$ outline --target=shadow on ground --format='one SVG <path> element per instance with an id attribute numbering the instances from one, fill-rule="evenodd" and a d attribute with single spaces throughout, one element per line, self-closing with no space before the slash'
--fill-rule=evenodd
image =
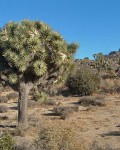
<path id="1" fill-rule="evenodd" d="M 16 128 L 16 125 L 0 125 L 0 128 Z"/>
<path id="2" fill-rule="evenodd" d="M 102 136 L 120 136 L 120 131 L 112 131 L 102 134 Z"/>

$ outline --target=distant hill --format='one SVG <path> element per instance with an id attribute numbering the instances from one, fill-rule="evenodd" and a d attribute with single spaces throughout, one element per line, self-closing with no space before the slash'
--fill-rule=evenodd
<path id="1" fill-rule="evenodd" d="M 105 55 L 106 57 L 111 58 L 120 57 L 120 49 L 117 51 L 113 51 L 111 52 L 107 55 Z"/>
<path id="2" fill-rule="evenodd" d="M 115 70 L 119 68 L 120 68 L 120 48 L 119 50 L 110 52 L 108 55 L 104 55 L 104 56 L 108 61 L 112 69 Z M 94 62 L 96 61 L 92 60 L 91 60 L 87 57 L 83 59 L 76 59 L 75 61 L 76 65 L 80 68 L 82 66 L 87 67 L 94 68 Z"/>

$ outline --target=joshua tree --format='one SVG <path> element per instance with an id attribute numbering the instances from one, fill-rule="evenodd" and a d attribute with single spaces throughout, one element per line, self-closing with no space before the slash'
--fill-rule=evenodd
<path id="1" fill-rule="evenodd" d="M 0 31 L 0 71 L 1 79 L 10 84 L 11 86 L 16 87 L 19 93 L 18 106 L 18 124 L 25 128 L 26 128 L 28 123 L 27 110 L 28 99 L 29 91 L 34 87 L 38 85 L 43 86 L 51 85 L 52 83 L 56 83 L 64 80 L 69 70 L 73 63 L 73 55 L 76 51 L 78 47 L 76 43 L 68 44 L 61 36 L 61 35 L 56 32 L 52 31 L 52 30 L 47 24 L 37 21 L 33 21 L 25 20 L 19 23 L 15 23 L 11 22 L 5 25 Z"/>
<path id="2" fill-rule="evenodd" d="M 94 54 L 93 56 L 95 60 L 95 67 L 98 71 L 100 74 L 101 77 L 101 71 L 103 70 L 107 71 L 106 70 L 110 69 L 110 64 L 109 59 L 108 61 L 102 53 L 97 53 L 99 54 Z"/>

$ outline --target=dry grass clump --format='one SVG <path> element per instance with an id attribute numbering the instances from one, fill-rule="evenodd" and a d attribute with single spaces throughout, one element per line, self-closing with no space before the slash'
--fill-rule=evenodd
<path id="1" fill-rule="evenodd" d="M 80 111 L 79 110 L 79 106 L 77 105 L 73 106 L 72 109 L 76 112 Z"/>
<path id="2" fill-rule="evenodd" d="M 115 149 L 112 145 L 104 144 L 106 145 L 101 145 L 96 141 L 94 141 L 90 147 L 90 150 L 117 150 L 119 149 Z"/>
<path id="3" fill-rule="evenodd" d="M 60 114 L 64 111 L 68 111 L 66 112 L 72 113 L 73 111 L 74 110 L 70 107 L 66 106 L 57 106 L 53 108 L 53 113 L 56 115 L 62 115 Z"/>
<path id="4" fill-rule="evenodd" d="M 70 117 L 70 113 L 71 115 L 73 113 L 73 109 L 71 107 L 65 106 L 57 106 L 53 108 L 53 113 L 56 115 L 61 117 L 61 119 L 66 119 Z"/>
<path id="5" fill-rule="evenodd" d="M 20 141 L 19 143 L 15 144 L 14 149 L 15 150 L 38 150 L 36 149 L 35 149 L 34 145 L 30 142 L 32 141 L 21 141 L 23 142 Z"/>
<path id="6" fill-rule="evenodd" d="M 120 79 L 119 78 L 117 79 L 106 79 L 102 80 L 101 87 L 102 92 L 107 93 L 114 94 L 115 93 L 119 93 L 120 91 Z"/>
<path id="7" fill-rule="evenodd" d="M 119 87 L 116 89 L 117 93 L 120 93 L 120 87 Z"/>
<path id="8" fill-rule="evenodd" d="M 29 108 L 33 108 L 42 106 L 47 105 L 55 106 L 56 104 L 56 102 L 52 100 L 49 100 L 43 103 L 42 103 L 38 101 L 29 100 L 28 102 L 28 106 Z"/>
<path id="9" fill-rule="evenodd" d="M 3 86 L 0 85 L 0 92 L 3 92 L 3 88 L 4 90 Z"/>
<path id="10" fill-rule="evenodd" d="M 36 139 L 34 146 L 35 144 L 36 149 L 45 150 L 85 150 L 83 146 L 81 144 L 81 138 L 74 126 L 70 125 L 71 124 L 66 124 L 66 125 L 60 122 L 58 123 L 51 124 L 48 122 L 46 122 L 43 127 L 40 128 L 40 130 L 39 135 L 37 141 Z"/>
<path id="11" fill-rule="evenodd" d="M 5 92 L 9 92 L 14 90 L 9 86 L 5 86 L 3 90 Z"/>
<path id="12" fill-rule="evenodd" d="M 99 96 L 96 97 L 92 96 L 84 96 L 82 97 L 81 97 L 78 103 L 82 106 L 101 106 L 99 107 L 105 106 L 104 98 Z"/>
<path id="13" fill-rule="evenodd" d="M 8 111 L 8 107 L 3 105 L 1 105 L 0 108 L 0 113 L 4 113 Z"/>
<path id="14" fill-rule="evenodd" d="M 11 130 L 10 133 L 12 136 L 22 136 L 23 137 L 25 133 L 24 129 L 23 131 L 22 128 L 18 127 L 16 128 L 14 129 L 16 130 Z"/>
<path id="15" fill-rule="evenodd" d="M 0 96 L 0 103 L 7 103 L 8 102 L 8 98 L 5 96 Z"/>
<path id="16" fill-rule="evenodd" d="M 44 104 L 49 105 L 53 106 L 57 104 L 56 103 L 54 100 L 50 99 Z"/>
<path id="17" fill-rule="evenodd" d="M 70 112 L 66 110 L 67 111 L 62 111 L 60 115 L 60 118 L 64 120 L 69 118 L 71 113 L 72 112 Z"/>
<path id="18" fill-rule="evenodd" d="M 61 117 L 61 119 L 66 119 L 70 117 L 70 113 L 71 115 L 74 111 L 78 111 L 79 109 L 79 107 L 77 106 L 72 107 L 66 106 L 57 106 L 53 108 L 53 113 L 56 115 Z"/>
<path id="19" fill-rule="evenodd" d="M 18 93 L 14 92 L 15 93 L 9 93 L 7 96 L 7 97 L 9 100 L 18 98 Z"/>
<path id="20" fill-rule="evenodd" d="M 38 107 L 42 104 L 39 104 L 39 103 L 35 101 L 29 100 L 28 103 L 28 108 L 33 108 Z"/>
<path id="21" fill-rule="evenodd" d="M 58 92 L 57 88 L 52 88 L 48 90 L 48 92 L 50 96 L 54 96 L 58 94 Z"/>

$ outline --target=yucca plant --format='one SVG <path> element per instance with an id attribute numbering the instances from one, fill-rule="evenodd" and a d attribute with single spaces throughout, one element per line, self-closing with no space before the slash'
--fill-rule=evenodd
<path id="1" fill-rule="evenodd" d="M 11 136 L 9 134 L 5 133 L 6 134 L 2 134 L 0 137 L 0 149 L 3 150 L 14 150 L 14 141 L 13 141 Z"/>
<path id="2" fill-rule="evenodd" d="M 93 56 L 95 60 L 95 67 L 98 71 L 100 74 L 101 76 L 101 71 L 104 70 L 106 71 L 111 69 L 111 65 L 109 60 L 101 53 L 97 53 L 99 54 L 94 54 Z"/>
<path id="3" fill-rule="evenodd" d="M 18 23 L 11 22 L 6 24 L 0 31 L 0 75 L 1 79 L 5 81 L 10 83 L 10 85 L 16 85 L 18 92 L 19 90 L 18 111 L 18 121 L 20 126 L 21 124 L 24 128 L 27 127 L 28 118 L 27 115 L 27 107 L 29 91 L 34 87 L 38 85 L 45 86 L 60 82 L 65 80 L 70 69 L 73 63 L 73 55 L 76 51 L 78 47 L 76 43 L 69 44 L 65 41 L 59 33 L 53 31 L 48 25 L 44 23 L 39 21 L 35 21 L 23 20 L 22 22 Z"/>
<path id="4" fill-rule="evenodd" d="M 49 95 L 47 93 L 43 92 L 40 92 L 34 95 L 34 97 L 35 101 L 40 102 L 38 103 L 44 104 L 48 102 L 49 100 L 50 102 L 49 97 Z"/>

